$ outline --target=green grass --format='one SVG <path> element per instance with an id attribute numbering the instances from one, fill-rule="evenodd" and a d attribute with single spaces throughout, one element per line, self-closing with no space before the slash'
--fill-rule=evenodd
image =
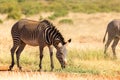
<path id="1" fill-rule="evenodd" d="M 20 19 L 21 15 L 19 12 L 10 12 L 7 17 L 9 19 Z"/>
<path id="2" fill-rule="evenodd" d="M 68 11 L 64 10 L 60 10 L 56 12 L 52 15 L 48 17 L 49 19 L 54 20 L 59 17 L 62 17 L 67 15 L 68 13 Z"/>
<path id="3" fill-rule="evenodd" d="M 61 24 L 73 24 L 73 21 L 70 19 L 63 19 L 58 22 Z"/>
<path id="4" fill-rule="evenodd" d="M 105 75 L 109 76 L 107 75 L 114 76 L 119 75 L 118 73 L 120 70 L 120 63 L 119 65 L 120 59 L 114 60 L 110 57 L 106 59 L 105 57 L 104 59 L 104 56 L 103 51 L 98 49 L 94 50 L 90 49 L 80 50 L 74 49 L 70 49 L 68 53 L 67 59 L 68 61 L 68 63 L 65 69 L 61 69 L 61 67 L 57 59 L 55 53 L 54 56 L 54 65 L 55 67 L 54 72 L 68 72 L 73 73 L 88 74 L 101 75 Z M 31 48 L 30 50 L 25 50 L 21 55 L 21 57 L 20 62 L 23 68 L 32 70 L 35 71 L 33 70 L 38 70 L 39 68 L 39 53 L 38 49 L 34 49 L 34 52 Z M 45 50 L 44 52 L 43 63 L 42 61 L 43 70 L 48 71 L 50 71 L 51 67 L 50 69 L 50 57 L 48 51 L 49 50 Z M 8 65 L 11 63 L 10 59 L 11 61 L 10 55 L 1 53 L 0 60 L 0 64 Z"/>

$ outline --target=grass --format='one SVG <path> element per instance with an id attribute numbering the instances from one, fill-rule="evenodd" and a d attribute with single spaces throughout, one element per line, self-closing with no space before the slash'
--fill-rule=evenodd
<path id="1" fill-rule="evenodd" d="M 67 15 L 68 13 L 68 11 L 64 10 L 60 10 L 56 12 L 52 15 L 48 17 L 49 19 L 54 20 L 59 17 L 63 17 Z"/>
<path id="2" fill-rule="evenodd" d="M 10 19 L 20 19 L 21 15 L 20 13 L 16 12 L 12 12 L 8 14 L 7 18 Z"/>
<path id="3" fill-rule="evenodd" d="M 99 49 L 93 50 L 88 50 L 90 49 L 83 50 L 79 50 L 81 51 L 75 50 L 73 48 L 73 50 L 69 52 L 68 59 L 69 57 L 68 62 L 68 68 L 65 69 L 65 71 L 79 73 L 88 74 L 103 75 L 113 75 L 111 76 L 115 75 L 113 76 L 117 75 L 116 71 L 120 71 L 119 66 L 120 68 L 120 65 L 118 64 L 120 61 L 119 59 L 117 60 L 112 59 L 111 57 L 105 58 L 104 59 L 104 55 L 102 51 L 103 50 L 97 50 Z"/>
<path id="4" fill-rule="evenodd" d="M 55 74 L 52 73 L 51 74 L 48 74 L 48 73 L 41 73 L 41 74 L 36 72 L 3 72 L 3 74 L 0 75 L 0 77 L 2 80 L 16 80 L 17 79 L 17 80 L 34 80 L 35 78 L 36 80 L 40 80 L 41 78 L 42 80 L 44 79 L 44 80 L 49 80 L 49 79 L 52 79 L 52 80 L 57 80 L 58 78 Z M 5 74 L 3 75 L 3 74 Z M 2 75 L 2 76 L 1 76 Z M 4 77 L 3 76 L 4 76 Z M 47 77 L 46 77 L 47 76 Z"/>
<path id="5" fill-rule="evenodd" d="M 70 19 L 63 19 L 58 22 L 61 24 L 73 24 L 73 21 Z"/>
<path id="6" fill-rule="evenodd" d="M 80 50 L 72 49 L 74 50 L 70 50 L 68 56 L 68 64 L 66 68 L 62 70 L 58 61 L 55 56 L 55 53 L 54 56 L 54 63 L 55 67 L 54 72 L 63 72 L 67 73 L 67 72 L 71 73 L 88 74 L 100 75 L 113 76 L 117 76 L 119 71 L 120 71 L 119 66 L 120 68 L 119 62 L 120 62 L 119 58 L 118 60 L 114 60 L 110 57 L 106 59 L 105 57 L 104 59 L 104 56 L 102 52 L 102 50 L 90 50 L 88 49 L 84 50 Z M 25 69 L 34 71 L 39 69 L 39 52 L 38 50 L 33 48 L 35 51 L 35 52 L 31 50 L 28 49 L 24 51 L 21 55 L 21 57 L 20 62 L 24 70 Z M 43 71 L 44 70 L 48 72 L 50 71 L 50 62 L 49 53 L 47 52 L 45 52 L 49 50 L 45 49 L 47 50 L 44 52 L 43 65 L 42 63 L 43 67 Z M 1 54 L 2 57 L 0 57 L 0 61 L 2 61 L 0 63 L 6 65 L 10 64 L 10 55 Z M 7 57 L 6 59 L 4 58 Z"/>
<path id="7" fill-rule="evenodd" d="M 34 80 L 34 79 L 38 80 L 42 79 L 43 80 L 74 80 L 72 79 L 77 80 L 87 80 L 85 79 L 90 80 L 94 80 L 92 79 L 99 80 L 108 80 L 119 79 L 116 77 L 111 77 L 103 76 L 99 76 L 85 75 L 74 74 L 64 73 L 56 73 L 48 72 L 50 73 L 44 72 L 40 72 L 42 73 L 36 72 L 13 72 L 15 71 L 11 72 L 6 72 L 8 71 L 0 73 L 0 79 L 5 80 L 11 80 L 9 79 L 13 80 L 17 80 L 15 79 L 20 80 Z"/>

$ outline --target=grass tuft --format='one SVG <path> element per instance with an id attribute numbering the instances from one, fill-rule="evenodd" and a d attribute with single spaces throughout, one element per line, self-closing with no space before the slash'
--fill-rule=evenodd
<path id="1" fill-rule="evenodd" d="M 68 13 L 68 11 L 64 10 L 59 10 L 61 11 L 54 12 L 54 14 L 48 17 L 49 19 L 54 20 L 59 17 L 63 17 L 67 15 Z"/>
<path id="2" fill-rule="evenodd" d="M 73 24 L 73 21 L 70 19 L 63 19 L 58 22 L 61 24 Z"/>

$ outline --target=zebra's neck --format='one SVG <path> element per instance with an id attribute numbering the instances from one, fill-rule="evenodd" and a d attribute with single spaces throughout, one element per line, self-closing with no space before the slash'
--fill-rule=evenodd
<path id="1" fill-rule="evenodd" d="M 65 42 L 64 39 L 60 32 L 53 26 L 51 27 L 47 27 L 44 32 L 44 37 L 47 44 L 52 45 L 54 44 L 56 39 L 60 39 L 59 40 L 64 46 Z"/>

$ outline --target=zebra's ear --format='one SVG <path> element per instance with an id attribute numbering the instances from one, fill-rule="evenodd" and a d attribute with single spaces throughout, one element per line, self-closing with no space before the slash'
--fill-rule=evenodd
<path id="1" fill-rule="evenodd" d="M 67 40 L 67 42 L 65 44 L 65 46 L 68 46 L 71 41 L 71 39 Z"/>
<path id="2" fill-rule="evenodd" d="M 70 44 L 71 40 L 71 39 L 69 39 L 68 41 Z"/>

